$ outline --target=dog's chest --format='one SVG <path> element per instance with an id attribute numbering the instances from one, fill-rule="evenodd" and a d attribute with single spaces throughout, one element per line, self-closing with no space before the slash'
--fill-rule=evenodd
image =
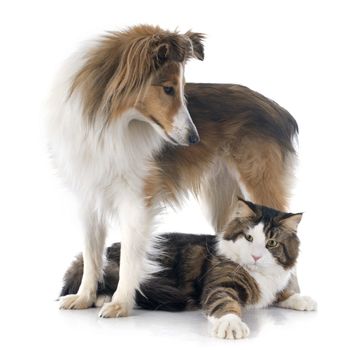
<path id="1" fill-rule="evenodd" d="M 68 124 L 64 128 L 66 132 L 62 133 L 62 127 L 56 127 L 55 138 L 54 158 L 58 169 L 68 185 L 79 195 L 83 197 L 85 202 L 91 202 L 96 207 L 106 210 L 114 210 L 126 199 L 130 197 L 130 192 L 139 197 L 143 196 L 144 183 L 151 171 L 155 152 L 161 147 L 162 143 L 153 130 L 144 123 L 124 124 L 118 122 L 108 128 L 102 136 L 92 130 L 86 131 L 79 126 L 67 128 L 73 119 L 69 119 L 69 123 L 65 120 Z M 68 131 L 73 129 L 80 131 L 72 134 Z"/>

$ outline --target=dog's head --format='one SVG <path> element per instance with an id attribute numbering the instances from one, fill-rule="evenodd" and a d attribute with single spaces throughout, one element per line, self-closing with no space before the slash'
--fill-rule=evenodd
<path id="1" fill-rule="evenodd" d="M 188 111 L 186 104 L 184 93 L 184 67 L 187 59 L 194 57 L 202 60 L 204 58 L 203 47 L 201 41 L 202 35 L 194 33 L 187 33 L 183 35 L 175 34 L 165 35 L 159 39 L 154 48 L 152 57 L 154 68 L 149 83 L 142 97 L 137 103 L 137 107 L 144 116 L 148 118 L 158 132 L 167 140 L 174 144 L 187 145 L 199 143 L 199 135 Z"/>
<path id="2" fill-rule="evenodd" d="M 97 115 L 105 115 L 110 120 L 117 118 L 130 108 L 136 108 L 141 115 L 143 120 L 151 124 L 154 129 L 166 140 L 176 145 L 189 145 L 199 142 L 199 135 L 187 109 L 184 93 L 184 67 L 187 60 L 191 58 L 204 59 L 203 34 L 189 32 L 182 34 L 163 30 L 157 27 L 143 25 L 134 27 L 122 32 L 111 33 L 102 39 L 98 46 L 90 52 L 85 64 L 73 80 L 72 92 L 80 85 L 85 114 L 93 121 Z"/>

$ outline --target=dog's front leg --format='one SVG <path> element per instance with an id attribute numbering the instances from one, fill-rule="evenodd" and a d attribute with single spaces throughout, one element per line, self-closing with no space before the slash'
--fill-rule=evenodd
<path id="1" fill-rule="evenodd" d="M 102 275 L 103 251 L 105 242 L 106 232 L 104 221 L 100 218 L 96 212 L 87 208 L 83 208 L 84 239 L 83 260 L 84 262 L 83 277 L 77 294 L 66 295 L 66 296 L 60 298 L 60 309 L 85 309 L 91 307 L 96 300 L 96 293 L 98 281 L 102 279 Z"/>
<path id="2" fill-rule="evenodd" d="M 105 304 L 101 310 L 99 316 L 102 317 L 120 317 L 127 316 L 134 306 L 135 290 L 138 288 L 142 278 L 147 274 L 145 270 L 145 262 L 146 254 L 153 218 L 153 213 L 151 209 L 147 207 L 139 197 L 130 195 L 126 201 L 124 200 L 119 209 L 118 216 L 120 224 L 121 234 L 121 253 L 120 260 L 119 281 L 117 289 L 112 298 L 111 302 Z"/>

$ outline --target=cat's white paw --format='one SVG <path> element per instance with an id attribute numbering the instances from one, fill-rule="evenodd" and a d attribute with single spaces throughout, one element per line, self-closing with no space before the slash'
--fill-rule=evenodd
<path id="1" fill-rule="evenodd" d="M 59 298 L 59 308 L 62 309 L 86 309 L 92 307 L 92 306 L 94 302 L 95 301 L 90 298 L 84 297 L 83 295 L 75 294 L 70 294 L 72 295 L 67 295 Z"/>
<path id="2" fill-rule="evenodd" d="M 112 301 L 104 304 L 99 314 L 99 317 L 108 318 L 124 317 L 128 316 L 130 312 L 130 308 L 126 306 L 126 304 L 117 303 Z"/>
<path id="3" fill-rule="evenodd" d="M 249 329 L 247 325 L 240 319 L 240 317 L 234 314 L 229 314 L 219 318 L 211 317 L 209 319 L 213 325 L 213 330 L 212 328 L 213 335 L 219 338 L 228 339 L 241 339 L 247 337 L 249 334 Z"/>
<path id="4" fill-rule="evenodd" d="M 312 311 L 317 310 L 317 304 L 311 297 L 307 296 L 303 296 L 299 294 L 296 293 L 291 296 L 287 299 L 283 301 L 278 303 L 277 306 L 284 308 L 286 308 L 301 311 Z"/>
<path id="5" fill-rule="evenodd" d="M 97 308 L 101 307 L 106 303 L 110 302 L 111 300 L 111 296 L 105 295 L 98 295 L 98 296 L 94 304 Z"/>

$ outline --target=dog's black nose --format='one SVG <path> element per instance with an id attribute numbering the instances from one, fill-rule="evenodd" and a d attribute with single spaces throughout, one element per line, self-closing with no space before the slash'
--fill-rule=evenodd
<path id="1" fill-rule="evenodd" d="M 191 135 L 190 133 L 189 140 L 189 144 L 191 145 L 199 143 L 200 139 L 198 135 L 199 134 L 192 133 Z"/>

